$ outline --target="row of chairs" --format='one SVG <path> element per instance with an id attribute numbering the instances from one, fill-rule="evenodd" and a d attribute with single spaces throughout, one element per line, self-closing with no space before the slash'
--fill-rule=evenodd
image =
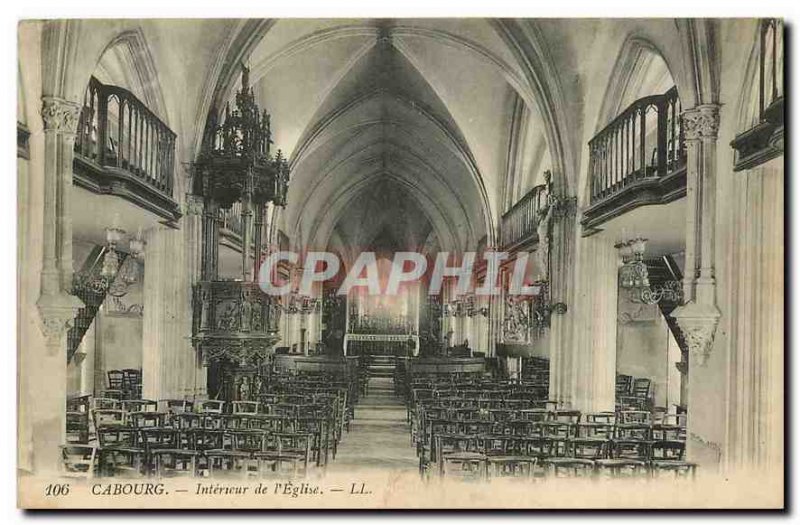
<path id="1" fill-rule="evenodd" d="M 337 375 L 293 373 L 270 375 L 257 401 L 119 399 L 115 397 L 81 396 L 68 400 L 68 431 L 68 443 L 63 447 L 64 463 L 68 471 L 85 475 L 205 475 L 223 472 L 246 475 L 274 473 L 305 474 L 309 465 L 325 468 L 331 457 L 335 458 L 338 444 L 352 414 L 350 392 L 358 398 L 358 386 L 353 387 L 351 378 Z M 77 419 L 82 421 L 78 430 Z"/>
<path id="2" fill-rule="evenodd" d="M 694 475 L 695 465 L 685 461 L 686 416 L 650 410 L 631 410 L 586 414 L 561 407 L 556 402 L 533 398 L 534 389 L 522 382 L 483 382 L 484 390 L 477 392 L 474 380 L 458 383 L 427 378 L 424 382 L 416 379 L 408 395 L 411 438 L 420 460 L 420 470 L 423 475 L 434 472 L 444 476 L 451 472 L 478 476 L 507 475 L 531 476 L 558 475 L 653 475 L 668 471 L 680 475 Z"/>
<path id="3" fill-rule="evenodd" d="M 433 420 L 427 423 L 430 436 L 418 446 L 421 470 L 424 474 L 432 468 L 442 474 L 446 473 L 448 462 L 462 463 L 463 453 L 482 454 L 487 460 L 498 456 L 507 467 L 513 464 L 524 470 L 535 458 L 543 469 L 549 465 L 554 471 L 573 469 L 574 474 L 581 475 L 604 470 L 614 474 L 652 473 L 658 470 L 672 471 L 678 474 L 694 474 L 695 466 L 684 461 L 685 447 L 685 427 L 667 422 L 649 425 L 633 423 L 610 424 L 597 422 L 569 423 L 555 421 L 527 422 L 523 425 L 462 421 Z"/>
<path id="4" fill-rule="evenodd" d="M 160 477 L 213 475 L 256 476 L 278 475 L 282 477 L 304 475 L 308 469 L 313 437 L 309 432 L 271 432 L 256 429 L 222 430 L 199 428 L 144 427 L 136 428 L 120 425 L 103 426 L 98 429 L 98 446 L 74 444 L 63 447 L 64 460 L 67 470 L 89 476 L 130 476 L 155 475 Z"/>

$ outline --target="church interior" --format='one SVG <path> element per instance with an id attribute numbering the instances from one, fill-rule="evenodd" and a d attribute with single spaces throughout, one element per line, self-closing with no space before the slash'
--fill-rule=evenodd
<path id="1" fill-rule="evenodd" d="M 565 478 L 688 478 L 747 470 L 783 477 L 784 286 L 783 23 L 775 19 L 164 19 L 23 21 L 19 27 L 17 119 L 18 211 L 18 470 L 30 475 L 54 472 L 77 477 L 299 477 L 372 468 L 416 473 L 424 479 Z M 386 296 L 361 287 L 337 294 L 346 273 L 368 251 L 385 274 L 398 254 L 478 253 L 472 279 L 508 283 L 518 262 L 530 270 L 530 295 L 464 293 L 451 278 L 435 291 L 424 278 Z M 333 252 L 342 262 L 339 273 L 309 289 L 268 296 L 258 284 L 265 259 L 277 252 Z M 280 260 L 269 274 L 292 284 L 304 273 L 303 263 Z M 508 254 L 506 259 L 481 258 L 492 251 Z"/>

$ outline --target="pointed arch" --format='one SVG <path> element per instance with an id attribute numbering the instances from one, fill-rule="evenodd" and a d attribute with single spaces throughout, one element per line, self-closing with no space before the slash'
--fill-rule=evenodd
<path id="1" fill-rule="evenodd" d="M 123 67 L 130 70 L 124 72 L 130 74 L 131 89 L 143 97 L 142 102 L 162 119 L 166 124 L 170 125 L 170 118 L 153 57 L 141 28 L 137 27 L 117 34 L 105 47 L 100 54 L 96 62 L 96 68 L 108 53 L 118 51 L 122 53 L 120 59 L 124 61 Z"/>
<path id="2" fill-rule="evenodd" d="M 667 61 L 657 46 L 648 39 L 639 35 L 630 35 L 623 43 L 618 53 L 608 81 L 594 128 L 596 133 L 624 109 L 623 104 L 636 87 L 634 83 L 642 76 L 642 70 L 653 56 L 664 63 L 674 81 L 675 77 Z M 679 89 L 679 99 L 681 94 Z"/>
<path id="3" fill-rule="evenodd" d="M 499 19 L 491 22 L 500 37 L 504 40 L 522 68 L 526 83 L 526 90 L 519 92 L 528 104 L 537 108 L 544 125 L 545 135 L 552 164 L 554 192 L 562 196 L 574 195 L 578 174 L 579 152 L 571 143 L 570 137 L 575 135 L 568 124 L 567 108 L 569 107 L 555 67 L 546 45 L 545 39 L 533 20 L 513 20 Z"/>

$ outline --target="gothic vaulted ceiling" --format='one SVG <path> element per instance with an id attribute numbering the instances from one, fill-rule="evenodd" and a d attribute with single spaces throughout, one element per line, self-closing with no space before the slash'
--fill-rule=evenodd
<path id="1" fill-rule="evenodd" d="M 247 59 L 259 103 L 271 113 L 275 144 L 291 159 L 292 173 L 288 202 L 280 226 L 298 246 L 325 248 L 334 237 L 343 244 L 366 243 L 371 241 L 350 231 L 355 216 L 371 231 L 392 222 L 392 229 L 412 228 L 394 235 L 406 244 L 423 244 L 430 232 L 443 249 L 472 250 L 487 232 L 499 205 L 508 152 L 509 129 L 516 96 L 514 57 L 490 23 L 483 20 L 282 20 L 271 25 Z M 414 204 L 401 212 L 391 206 L 373 205 L 382 192 L 387 200 L 410 198 Z M 413 227 L 401 216 L 411 213 L 418 214 Z"/>

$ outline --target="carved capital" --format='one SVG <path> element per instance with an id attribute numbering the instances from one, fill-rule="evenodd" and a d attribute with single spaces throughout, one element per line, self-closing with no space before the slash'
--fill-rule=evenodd
<path id="1" fill-rule="evenodd" d="M 204 205 L 204 200 L 202 196 L 187 193 L 185 197 L 184 210 L 184 215 L 200 215 L 203 213 Z"/>
<path id="2" fill-rule="evenodd" d="M 556 220 L 570 219 L 575 217 L 577 213 L 577 197 L 554 197 L 551 204 L 554 218 Z"/>
<path id="3" fill-rule="evenodd" d="M 696 303 L 691 303 L 674 309 L 672 316 L 677 322 L 690 354 L 699 366 L 705 366 L 712 351 L 714 339 L 720 316 L 720 312 L 715 306 Z"/>
<path id="4" fill-rule="evenodd" d="M 716 139 L 718 134 L 720 118 L 719 115 L 719 105 L 707 104 L 683 112 L 682 117 L 685 140 Z"/>
<path id="5" fill-rule="evenodd" d="M 56 97 L 46 96 L 42 98 L 43 103 L 41 112 L 45 131 L 52 131 L 72 135 L 76 134 L 81 109 L 81 105 Z"/>
<path id="6" fill-rule="evenodd" d="M 67 331 L 72 327 L 73 321 L 79 309 L 85 305 L 76 297 L 68 294 L 60 294 L 56 295 L 42 295 L 37 303 L 37 307 L 39 311 L 42 331 L 45 337 L 49 355 L 55 355 L 61 346 L 61 343 Z"/>

